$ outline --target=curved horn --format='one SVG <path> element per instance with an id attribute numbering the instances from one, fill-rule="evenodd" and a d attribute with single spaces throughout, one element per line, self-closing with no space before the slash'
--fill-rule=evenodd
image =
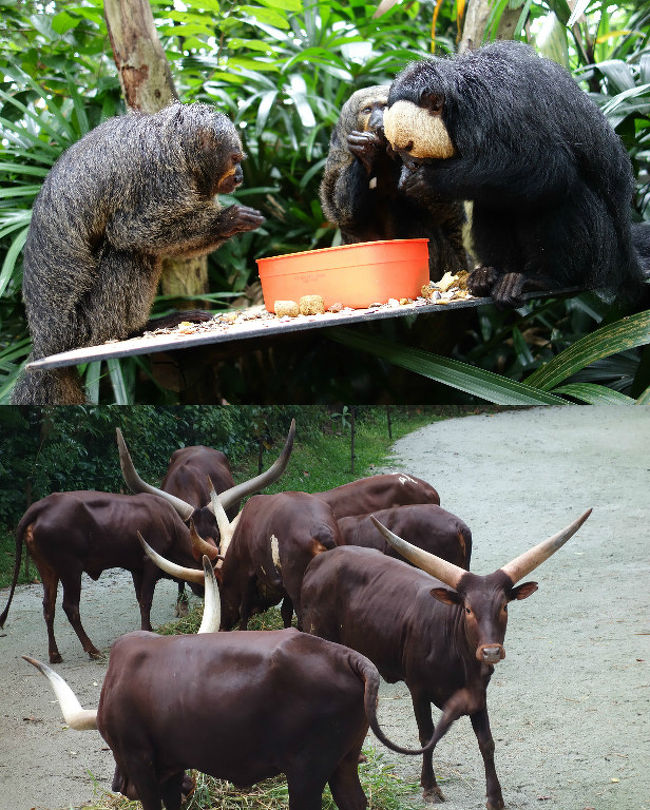
<path id="1" fill-rule="evenodd" d="M 220 596 L 218 587 L 211 562 L 207 555 L 204 555 L 202 560 L 205 580 L 205 586 L 203 616 L 200 626 L 197 633 L 209 633 L 218 632 L 221 624 L 221 613 Z"/>
<path id="2" fill-rule="evenodd" d="M 230 523 L 222 504 L 221 498 L 212 485 L 211 486 L 210 494 L 211 500 L 211 510 L 215 516 L 220 535 L 219 552 L 222 556 L 225 556 L 233 536 L 235 529 L 240 517 L 241 511 Z"/>
<path id="3" fill-rule="evenodd" d="M 204 575 L 202 571 L 196 569 L 183 567 L 166 559 L 159 554 L 148 544 L 138 530 L 137 536 L 147 556 L 162 570 L 171 576 L 200 585 L 204 585 Z"/>
<path id="4" fill-rule="evenodd" d="M 71 728 L 77 730 L 97 729 L 97 710 L 86 710 L 82 708 L 74 692 L 64 679 L 47 665 L 35 659 L 25 656 L 21 657 L 39 670 L 42 674 L 48 678 L 57 698 L 66 724 Z"/>
<path id="5" fill-rule="evenodd" d="M 467 571 L 404 540 L 384 526 L 375 516 L 371 515 L 372 521 L 389 544 L 394 548 L 404 557 L 418 567 L 451 587 L 455 589 L 463 575 L 467 574 Z"/>
<path id="6" fill-rule="evenodd" d="M 574 535 L 591 514 L 592 509 L 588 509 L 583 515 L 561 531 L 540 543 L 517 557 L 500 569 L 508 575 L 514 584 L 520 580 L 552 555 Z"/>
<path id="7" fill-rule="evenodd" d="M 197 532 L 192 517 L 189 521 L 190 538 L 194 552 L 199 557 L 204 555 L 213 560 L 218 556 L 219 552 L 218 548 L 204 540 Z"/>
<path id="8" fill-rule="evenodd" d="M 124 480 L 129 487 L 134 493 L 143 492 L 160 496 L 166 500 L 173 506 L 184 521 L 188 520 L 195 510 L 193 506 L 179 498 L 163 490 L 150 485 L 140 478 L 134 466 L 128 449 L 120 428 L 116 428 L 116 435 L 120 459 L 120 464 Z"/>
<path id="9" fill-rule="evenodd" d="M 247 481 L 230 488 L 220 493 L 219 497 L 222 505 L 225 510 L 244 497 L 262 489 L 279 479 L 286 468 L 291 454 L 296 428 L 295 419 L 292 419 L 288 435 L 281 455 L 267 471 Z"/>

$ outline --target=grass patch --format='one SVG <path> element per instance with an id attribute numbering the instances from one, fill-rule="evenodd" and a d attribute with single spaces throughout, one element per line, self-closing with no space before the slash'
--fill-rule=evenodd
<path id="1" fill-rule="evenodd" d="M 286 780 L 283 776 L 268 779 L 248 789 L 235 788 L 231 783 L 195 772 L 197 783 L 196 789 L 185 806 L 185 810 L 278 810 L 288 809 L 288 794 Z M 368 761 L 359 764 L 360 781 L 367 797 L 369 810 L 416 810 L 420 805 L 412 800 L 419 792 L 418 784 L 404 783 L 395 773 L 393 765 L 386 761 L 382 752 L 366 747 L 364 751 Z M 140 810 L 141 804 L 110 793 L 101 793 L 87 810 Z M 327 786 L 323 795 L 322 810 L 337 810 Z"/>
<path id="2" fill-rule="evenodd" d="M 195 597 L 191 600 L 188 615 L 159 626 L 156 632 L 163 635 L 197 634 L 203 615 L 203 601 Z M 249 620 L 248 630 L 276 630 L 284 628 L 278 607 L 272 607 L 263 613 L 255 615 Z"/>

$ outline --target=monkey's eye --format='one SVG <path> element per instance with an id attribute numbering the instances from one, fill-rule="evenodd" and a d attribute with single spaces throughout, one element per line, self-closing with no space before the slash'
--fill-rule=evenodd
<path id="1" fill-rule="evenodd" d="M 369 106 L 365 106 L 361 111 L 362 114 L 367 115 L 371 114 L 372 112 L 372 108 Z"/>
<path id="2" fill-rule="evenodd" d="M 422 95 L 421 104 L 432 113 L 439 116 L 442 112 L 444 105 L 444 97 L 442 94 L 432 93 Z"/>

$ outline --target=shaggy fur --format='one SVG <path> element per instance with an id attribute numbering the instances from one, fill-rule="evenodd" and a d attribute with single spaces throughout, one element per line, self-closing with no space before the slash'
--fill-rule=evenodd
<path id="1" fill-rule="evenodd" d="M 431 279 L 438 280 L 447 270 L 455 272 L 468 266 L 462 236 L 464 211 L 460 203 L 441 202 L 434 194 L 428 193 L 417 199 L 397 190 L 402 164 L 394 155 L 389 155 L 383 129 L 383 115 L 388 97 L 388 84 L 357 90 L 342 107 L 339 120 L 330 140 L 330 148 L 320 189 L 320 198 L 325 216 L 340 227 L 343 244 L 387 239 L 429 237 L 429 262 Z"/>
<path id="2" fill-rule="evenodd" d="M 223 209 L 214 198 L 217 193 L 231 193 L 243 179 L 240 163 L 244 157 L 241 142 L 231 120 L 204 104 L 174 104 L 155 114 L 135 113 L 111 119 L 94 129 L 63 153 L 47 176 L 34 205 L 32 220 L 25 247 L 23 291 L 35 359 L 78 347 L 124 338 L 145 327 L 161 272 L 163 256 L 196 256 L 208 253 L 233 234 L 258 228 L 264 218 L 252 208 L 236 205 Z M 72 404 L 85 401 L 76 369 L 27 372 L 15 387 L 12 401 L 21 404 Z M 188 319 L 187 312 L 171 320 Z"/>
<path id="3" fill-rule="evenodd" d="M 473 200 L 472 243 L 480 266 L 470 275 L 470 287 L 475 294 L 491 294 L 500 306 L 517 306 L 524 290 L 577 286 L 599 290 L 610 296 L 622 295 L 637 302 L 643 293 L 642 257 L 633 244 L 630 223 L 633 180 L 629 156 L 604 116 L 562 67 L 537 55 L 531 47 L 516 42 L 497 42 L 449 60 L 436 58 L 411 64 L 395 78 L 389 93 L 389 106 L 404 99 L 430 111 L 433 118 L 442 118 L 456 150 L 450 159 L 415 161 L 408 154 L 418 154 L 427 138 L 418 119 L 411 131 L 411 143 L 400 151 L 405 163 L 399 188 L 416 199 L 432 190 L 445 200 Z M 639 232 L 639 246 L 650 241 Z"/>

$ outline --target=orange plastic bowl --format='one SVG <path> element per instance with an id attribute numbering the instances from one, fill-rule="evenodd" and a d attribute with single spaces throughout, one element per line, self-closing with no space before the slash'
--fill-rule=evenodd
<path id="1" fill-rule="evenodd" d="M 428 250 L 428 238 L 385 240 L 352 244 L 257 259 L 266 309 L 273 313 L 275 301 L 286 300 L 298 301 L 304 295 L 321 295 L 326 309 L 337 303 L 353 308 L 364 308 L 376 303 L 386 303 L 389 299 L 416 298 L 429 279 Z"/>

